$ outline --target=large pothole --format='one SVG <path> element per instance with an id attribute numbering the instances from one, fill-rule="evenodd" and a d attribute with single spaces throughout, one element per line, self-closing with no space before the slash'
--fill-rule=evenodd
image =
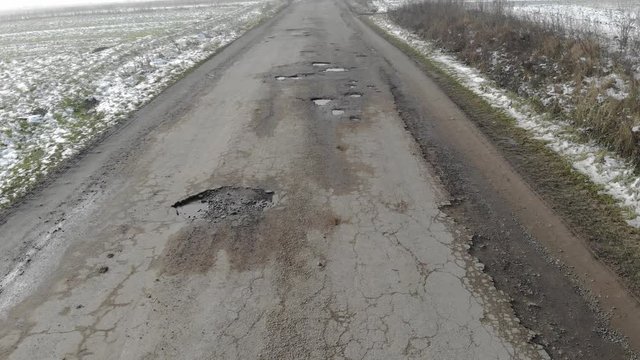
<path id="1" fill-rule="evenodd" d="M 348 70 L 348 69 L 341 67 L 331 67 L 326 69 L 325 68 L 324 72 L 347 72 Z"/>
<path id="2" fill-rule="evenodd" d="M 188 197 L 173 204 L 172 207 L 176 209 L 177 214 L 188 219 L 206 219 L 215 222 L 225 219 L 228 220 L 252 218 L 259 213 L 271 206 L 273 199 L 274 191 L 244 187 L 223 186 L 218 188 L 206 190 L 197 194 Z"/>
<path id="3" fill-rule="evenodd" d="M 327 104 L 331 103 L 332 99 L 328 98 L 312 98 L 311 100 L 315 105 L 322 106 L 329 105 Z"/>
<path id="4" fill-rule="evenodd" d="M 261 227 L 272 229 L 274 224 L 262 224 L 269 215 L 266 211 L 274 202 L 274 193 L 267 190 L 244 187 L 223 186 L 219 188 L 207 190 L 179 201 L 172 205 L 178 214 L 188 219 L 189 223 L 182 227 L 169 239 L 160 259 L 163 273 L 170 275 L 189 273 L 205 273 L 215 264 L 220 250 L 224 250 L 230 267 L 237 270 L 245 270 L 269 259 L 269 255 L 279 239 L 277 234 L 271 235 L 269 231 L 260 230 Z"/>

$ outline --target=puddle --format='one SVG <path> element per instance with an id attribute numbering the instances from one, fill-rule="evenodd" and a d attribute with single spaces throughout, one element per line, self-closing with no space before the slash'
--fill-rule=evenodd
<path id="1" fill-rule="evenodd" d="M 260 189 L 226 186 L 218 188 L 207 190 L 177 202 L 171 206 L 175 208 L 177 215 L 190 219 L 204 218 L 216 222 L 223 219 L 240 219 L 262 211 L 271 205 L 274 193 Z"/>
<path id="2" fill-rule="evenodd" d="M 298 80 L 311 75 L 315 75 L 312 73 L 302 73 L 304 74 L 299 74 L 287 76 L 275 76 L 276 80 L 280 81 L 289 80 Z"/>
<path id="3" fill-rule="evenodd" d="M 344 110 L 340 109 L 333 109 L 332 111 L 332 115 L 337 116 L 343 115 L 345 112 Z"/>
<path id="4" fill-rule="evenodd" d="M 296 80 L 301 78 L 300 76 L 296 75 L 292 75 L 290 76 L 276 76 L 276 80 L 280 81 L 289 80 Z"/>
<path id="5" fill-rule="evenodd" d="M 314 98 L 312 99 L 311 99 L 315 104 L 319 106 L 323 106 L 328 104 L 332 101 L 331 99 L 321 98 Z"/>
<path id="6" fill-rule="evenodd" d="M 302 79 L 306 77 L 316 75 L 316 74 L 312 72 L 307 72 L 309 73 L 301 73 L 293 75 L 285 76 L 281 75 L 277 76 L 275 76 L 275 79 L 279 81 L 290 80 L 297 80 Z"/>
<path id="7" fill-rule="evenodd" d="M 348 71 L 347 69 L 340 67 L 332 67 L 324 70 L 324 72 L 344 72 Z"/>
<path id="8" fill-rule="evenodd" d="M 314 62 L 313 61 L 312 66 L 319 67 L 326 67 L 332 65 L 328 62 Z"/>

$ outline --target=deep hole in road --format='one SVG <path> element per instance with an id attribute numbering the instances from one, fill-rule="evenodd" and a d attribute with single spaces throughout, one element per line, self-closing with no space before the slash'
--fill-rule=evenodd
<path id="1" fill-rule="evenodd" d="M 328 104 L 333 100 L 329 98 L 312 98 L 311 101 L 315 104 L 319 106 L 323 106 Z"/>
<path id="2" fill-rule="evenodd" d="M 176 209 L 176 213 L 188 219 L 204 218 L 213 221 L 219 221 L 223 219 L 242 219 L 246 217 L 251 217 L 269 207 L 272 203 L 274 192 L 267 190 L 245 187 L 224 186 L 218 188 L 206 190 L 197 194 L 188 197 L 173 204 L 172 207 Z"/>
<path id="3" fill-rule="evenodd" d="M 300 73 L 292 75 L 284 76 L 286 75 L 279 75 L 275 76 L 275 79 L 279 81 L 290 80 L 297 80 L 314 75 L 316 74 L 312 72 L 307 72 L 305 73 Z"/>

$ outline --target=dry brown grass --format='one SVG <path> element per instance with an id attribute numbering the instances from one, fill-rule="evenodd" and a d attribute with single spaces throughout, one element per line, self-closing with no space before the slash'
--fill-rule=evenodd
<path id="1" fill-rule="evenodd" d="M 544 22 L 513 16 L 503 2 L 468 7 L 455 0 L 435 1 L 409 4 L 389 12 L 389 16 L 396 22 L 433 42 L 438 46 L 453 53 L 464 62 L 479 69 L 500 86 L 531 100 L 539 109 L 572 121 L 577 128 L 584 129 L 584 135 L 597 141 L 640 165 L 640 146 L 632 128 L 640 122 L 640 102 L 638 81 L 634 80 L 634 71 L 627 52 L 616 53 L 602 43 L 602 39 L 589 32 L 568 31 L 559 23 Z M 613 73 L 625 82 L 630 94 L 626 99 L 611 98 L 607 93 L 612 84 L 605 81 L 585 81 L 589 79 L 605 79 Z M 547 88 L 569 83 L 576 89 L 563 106 L 545 96 Z"/>

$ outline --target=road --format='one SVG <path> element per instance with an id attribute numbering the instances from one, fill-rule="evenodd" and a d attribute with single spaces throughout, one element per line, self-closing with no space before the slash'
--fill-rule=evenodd
<path id="1" fill-rule="evenodd" d="M 509 297 L 496 289 L 480 263 L 469 254 L 469 236 L 439 209 L 450 199 L 400 117 L 390 81 L 407 75 L 385 56 L 390 48 L 352 14 L 344 3 L 328 0 L 297 0 L 274 19 L 244 36 L 155 99 L 120 128 L 6 216 L 2 225 L 0 316 L 0 357 L 11 359 L 357 359 L 546 359 L 546 353 L 528 340 L 533 335 L 519 323 L 509 303 Z"/>

